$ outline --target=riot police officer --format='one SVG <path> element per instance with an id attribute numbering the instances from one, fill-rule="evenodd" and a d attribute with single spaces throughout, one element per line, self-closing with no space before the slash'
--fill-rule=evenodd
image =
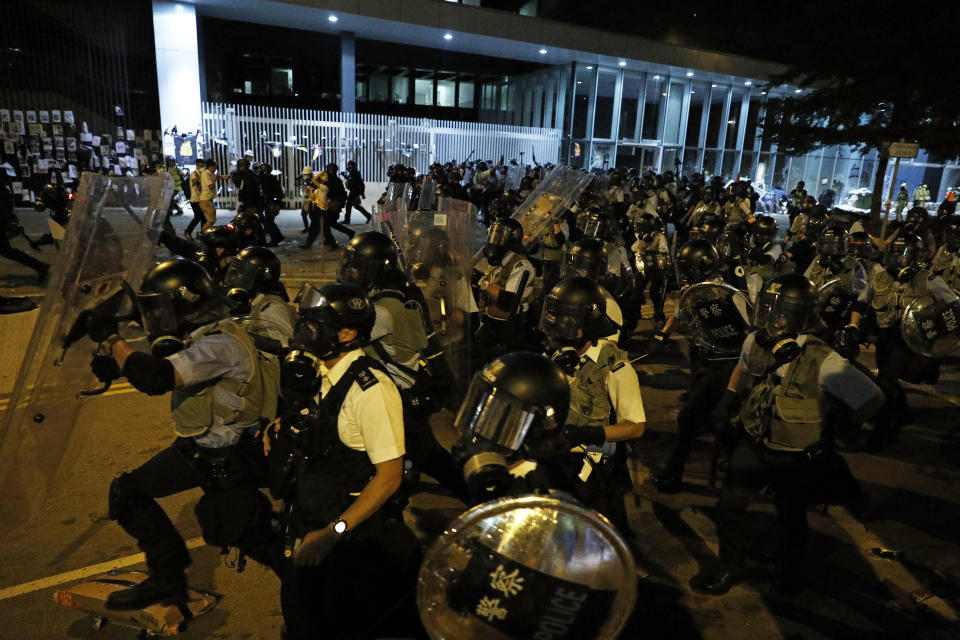
<path id="1" fill-rule="evenodd" d="M 662 328 L 666 321 L 664 310 L 666 295 L 666 270 L 669 264 L 669 253 L 663 221 L 658 217 L 649 213 L 644 213 L 637 222 L 635 229 L 637 239 L 631 247 L 637 263 L 638 287 L 641 293 L 648 282 L 653 309 L 653 323 L 656 330 Z"/>
<path id="2" fill-rule="evenodd" d="M 289 295 L 280 280 L 281 272 L 281 263 L 275 254 L 265 247 L 251 246 L 241 250 L 227 268 L 223 280 L 223 287 L 227 295 L 237 306 L 237 314 L 249 314 L 254 324 L 262 324 L 266 335 L 279 342 L 278 347 L 286 347 L 296 325 L 296 309 L 290 304 Z"/>
<path id="3" fill-rule="evenodd" d="M 548 340 L 548 351 L 570 379 L 570 406 L 565 433 L 572 445 L 583 445 L 582 487 L 577 494 L 583 502 L 607 516 L 626 535 L 630 535 L 623 496 L 633 488 L 628 469 L 625 442 L 639 437 L 644 433 L 646 419 L 638 379 L 627 354 L 610 341 L 601 339 L 611 334 L 613 327 L 606 314 L 604 293 L 597 284 L 582 276 L 570 276 L 558 283 L 545 298 L 539 327 Z"/>
<path id="4" fill-rule="evenodd" d="M 271 494 L 284 501 L 279 534 L 282 543 L 281 600 L 288 639 L 297 640 L 321 637 L 346 638 L 406 635 L 416 623 L 409 592 L 414 588 L 420 549 L 416 539 L 403 523 L 402 508 L 394 501 L 402 482 L 405 442 L 400 393 L 380 363 L 364 354 L 362 347 L 369 342 L 377 312 L 361 289 L 351 284 L 333 283 L 305 291 L 300 304 L 300 317 L 290 351 L 284 362 L 283 406 L 281 419 L 264 431 L 262 438 L 268 461 Z"/>
<path id="5" fill-rule="evenodd" d="M 159 264 L 147 273 L 135 301 L 153 353 L 138 352 L 117 334 L 116 319 L 99 318 L 91 324 L 90 335 L 108 354 L 94 358 L 93 370 L 102 381 L 124 375 L 134 388 L 151 396 L 172 392 L 171 407 L 176 441 L 141 466 L 112 480 L 109 495 L 109 516 L 134 537 L 145 554 L 149 578 L 134 587 L 112 593 L 105 604 L 109 610 L 135 610 L 159 602 L 184 602 L 187 596 L 184 571 L 191 562 L 184 541 L 155 499 L 200 486 L 205 492 L 195 510 L 207 543 L 222 547 L 236 546 L 258 561 L 270 562 L 265 546 L 271 537 L 271 506 L 258 488 L 263 479 L 263 460 L 255 434 L 262 421 L 274 419 L 279 389 L 279 364 L 275 358 L 259 350 L 244 325 L 229 318 L 232 306 L 200 264 L 187 260 L 173 260 Z"/>
<path id="6" fill-rule="evenodd" d="M 747 508 L 757 489 L 769 483 L 773 491 L 777 517 L 777 587 L 787 593 L 795 592 L 801 587 L 808 528 L 806 513 L 809 504 L 842 504 L 860 501 L 861 493 L 846 463 L 833 446 L 833 431 L 841 424 L 859 424 L 871 417 L 882 405 L 885 397 L 871 378 L 807 331 L 814 311 L 815 291 L 810 281 L 798 274 L 784 274 L 769 281 L 761 293 L 754 318 L 755 331 L 748 334 L 716 415 L 726 418 L 739 397 L 745 396 L 740 414 L 743 436 L 732 452 L 724 487 L 718 503 L 717 523 L 721 565 L 717 572 L 698 575 L 690 583 L 696 590 L 714 595 L 724 593 L 745 575 L 746 550 L 751 544 L 746 523 Z"/>

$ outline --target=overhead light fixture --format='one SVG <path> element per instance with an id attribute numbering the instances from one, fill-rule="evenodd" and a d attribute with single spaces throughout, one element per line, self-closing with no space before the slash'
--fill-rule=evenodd
<path id="1" fill-rule="evenodd" d="M 697 92 L 695 90 L 690 90 L 692 91 L 689 93 L 694 94 Z"/>
<path id="2" fill-rule="evenodd" d="M 592 70 L 594 67 L 592 65 L 588 65 L 587 67 L 586 65 L 586 69 L 588 70 Z"/>
<path id="3" fill-rule="evenodd" d="M 445 40 L 449 40 L 448 41 L 453 39 L 453 35 L 449 33 L 445 33 L 443 37 Z"/>
<path id="4" fill-rule="evenodd" d="M 582 84 L 582 81 L 577 81 L 578 86 L 580 84 Z"/>
<path id="5" fill-rule="evenodd" d="M 694 72 L 687 72 L 686 75 L 686 77 L 692 77 L 694 76 Z"/>
<path id="6" fill-rule="evenodd" d="M 752 84 L 752 82 L 750 81 L 745 81 L 744 84 L 746 86 L 751 86 Z"/>
<path id="7" fill-rule="evenodd" d="M 658 75 L 656 75 L 654 76 L 653 77 L 654 80 L 659 80 L 660 78 L 660 76 Z"/>
<path id="8" fill-rule="evenodd" d="M 719 85 L 715 84 L 712 84 L 711 87 L 713 88 L 715 88 Z"/>
<path id="9" fill-rule="evenodd" d="M 548 53 L 547 49 L 543 48 L 542 47 L 539 51 L 539 54 L 544 55 Z"/>
<path id="10" fill-rule="evenodd" d="M 622 60 L 618 62 L 618 65 L 622 67 L 626 66 L 627 62 L 623 60 Z"/>
<path id="11" fill-rule="evenodd" d="M 728 120 L 728 124 L 732 125 L 735 124 L 735 120 Z"/>
<path id="12" fill-rule="evenodd" d="M 338 17 L 336 15 L 332 15 L 328 16 L 328 22 L 334 23 L 338 22 Z"/>
<path id="13" fill-rule="evenodd" d="M 795 89 L 794 92 L 796 94 L 798 94 L 802 92 L 802 90 L 800 89 Z"/>
<path id="14" fill-rule="evenodd" d="M 767 93 L 766 91 L 762 91 L 761 90 L 760 95 L 766 95 Z"/>

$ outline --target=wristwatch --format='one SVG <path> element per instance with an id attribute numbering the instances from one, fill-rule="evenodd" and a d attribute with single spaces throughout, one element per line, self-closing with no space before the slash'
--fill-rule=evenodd
<path id="1" fill-rule="evenodd" d="M 344 536 L 348 530 L 348 524 L 344 519 L 339 519 L 333 523 L 332 528 L 333 532 L 340 537 Z"/>

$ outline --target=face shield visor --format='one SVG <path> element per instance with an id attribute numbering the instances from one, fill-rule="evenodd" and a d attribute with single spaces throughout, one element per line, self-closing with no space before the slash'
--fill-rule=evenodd
<path id="1" fill-rule="evenodd" d="M 454 422 L 455 428 L 464 434 L 468 433 L 487 442 L 508 455 L 520 449 L 528 437 L 538 439 L 558 430 L 562 426 L 555 421 L 555 409 L 551 407 L 545 409 L 526 405 L 514 397 L 497 388 L 485 379 L 483 372 L 478 372 L 473 378 L 468 388 L 466 395 Z"/>
<path id="2" fill-rule="evenodd" d="M 844 253 L 844 244 L 842 236 L 830 233 L 822 235 L 817 242 L 817 251 L 819 256 L 824 257 L 841 257 Z"/>
<path id="3" fill-rule="evenodd" d="M 873 254 L 873 248 L 869 238 L 862 238 L 850 236 L 847 241 L 847 255 L 856 258 L 870 258 Z"/>
<path id="4" fill-rule="evenodd" d="M 771 339 L 776 340 L 795 337 L 806 329 L 806 325 L 812 308 L 812 304 L 798 302 L 769 291 L 765 291 L 759 296 L 754 316 L 754 327 Z"/>
<path id="5" fill-rule="evenodd" d="M 252 263 L 241 260 L 233 260 L 228 267 L 224 276 L 223 285 L 229 299 L 237 304 L 248 305 L 253 297 L 255 292 L 257 282 L 261 274 L 261 267 Z"/>
<path id="6" fill-rule="evenodd" d="M 190 329 L 176 310 L 172 295 L 165 293 L 137 293 L 135 298 L 143 327 L 151 347 L 152 354 L 159 357 L 166 357 L 184 348 L 184 334 Z"/>
<path id="7" fill-rule="evenodd" d="M 338 282 L 355 285 L 363 290 L 368 290 L 373 284 L 380 271 L 380 266 L 356 254 L 352 249 L 345 249 L 342 254 L 337 274 Z"/>
<path id="8" fill-rule="evenodd" d="M 580 305 L 569 305 L 552 296 L 547 296 L 544 301 L 538 328 L 549 338 L 559 343 L 568 345 L 579 344 L 584 338 L 584 329 L 590 309 Z"/>
<path id="9" fill-rule="evenodd" d="M 915 245 L 908 243 L 902 243 L 894 241 L 887 250 L 884 260 L 884 266 L 889 268 L 902 269 L 910 267 L 916 267 L 919 260 L 919 250 Z"/>
<path id="10" fill-rule="evenodd" d="M 572 252 L 567 256 L 566 267 L 564 274 L 565 277 L 577 275 L 587 277 L 595 282 L 599 282 L 599 278 L 605 273 L 607 265 L 606 260 L 602 258 L 598 258 L 579 252 Z"/>

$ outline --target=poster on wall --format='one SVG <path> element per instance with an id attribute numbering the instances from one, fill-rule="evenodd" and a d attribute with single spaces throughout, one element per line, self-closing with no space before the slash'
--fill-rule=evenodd
<path id="1" fill-rule="evenodd" d="M 51 118 L 53 123 L 60 123 L 62 122 L 61 115 L 61 111 L 57 110 L 53 110 L 49 113 L 51 113 Z"/>
<path id="2" fill-rule="evenodd" d="M 72 124 L 75 122 L 74 118 L 74 114 L 72 110 L 65 110 L 63 113 L 64 122 Z"/>
<path id="3" fill-rule="evenodd" d="M 15 110 L 13 113 L 13 120 L 16 122 L 20 122 L 20 123 L 24 122 L 24 112 L 20 110 Z"/>
<path id="4" fill-rule="evenodd" d="M 42 123 L 50 123 L 50 116 L 49 111 L 43 110 L 39 112 L 39 121 Z"/>
<path id="5" fill-rule="evenodd" d="M 29 109 L 26 113 L 26 121 L 28 124 L 37 123 L 37 112 Z"/>
<path id="6" fill-rule="evenodd" d="M 177 139 L 175 146 L 175 156 L 178 163 L 187 164 L 194 164 L 196 160 L 196 134 L 182 136 Z"/>
<path id="7" fill-rule="evenodd" d="M 0 122 L 7 123 L 5 122 L 10 122 L 11 118 L 10 109 L 0 109 Z"/>
<path id="8" fill-rule="evenodd" d="M 30 123 L 28 127 L 30 135 L 37 135 L 42 136 L 44 133 L 44 129 L 42 124 L 36 124 Z"/>

